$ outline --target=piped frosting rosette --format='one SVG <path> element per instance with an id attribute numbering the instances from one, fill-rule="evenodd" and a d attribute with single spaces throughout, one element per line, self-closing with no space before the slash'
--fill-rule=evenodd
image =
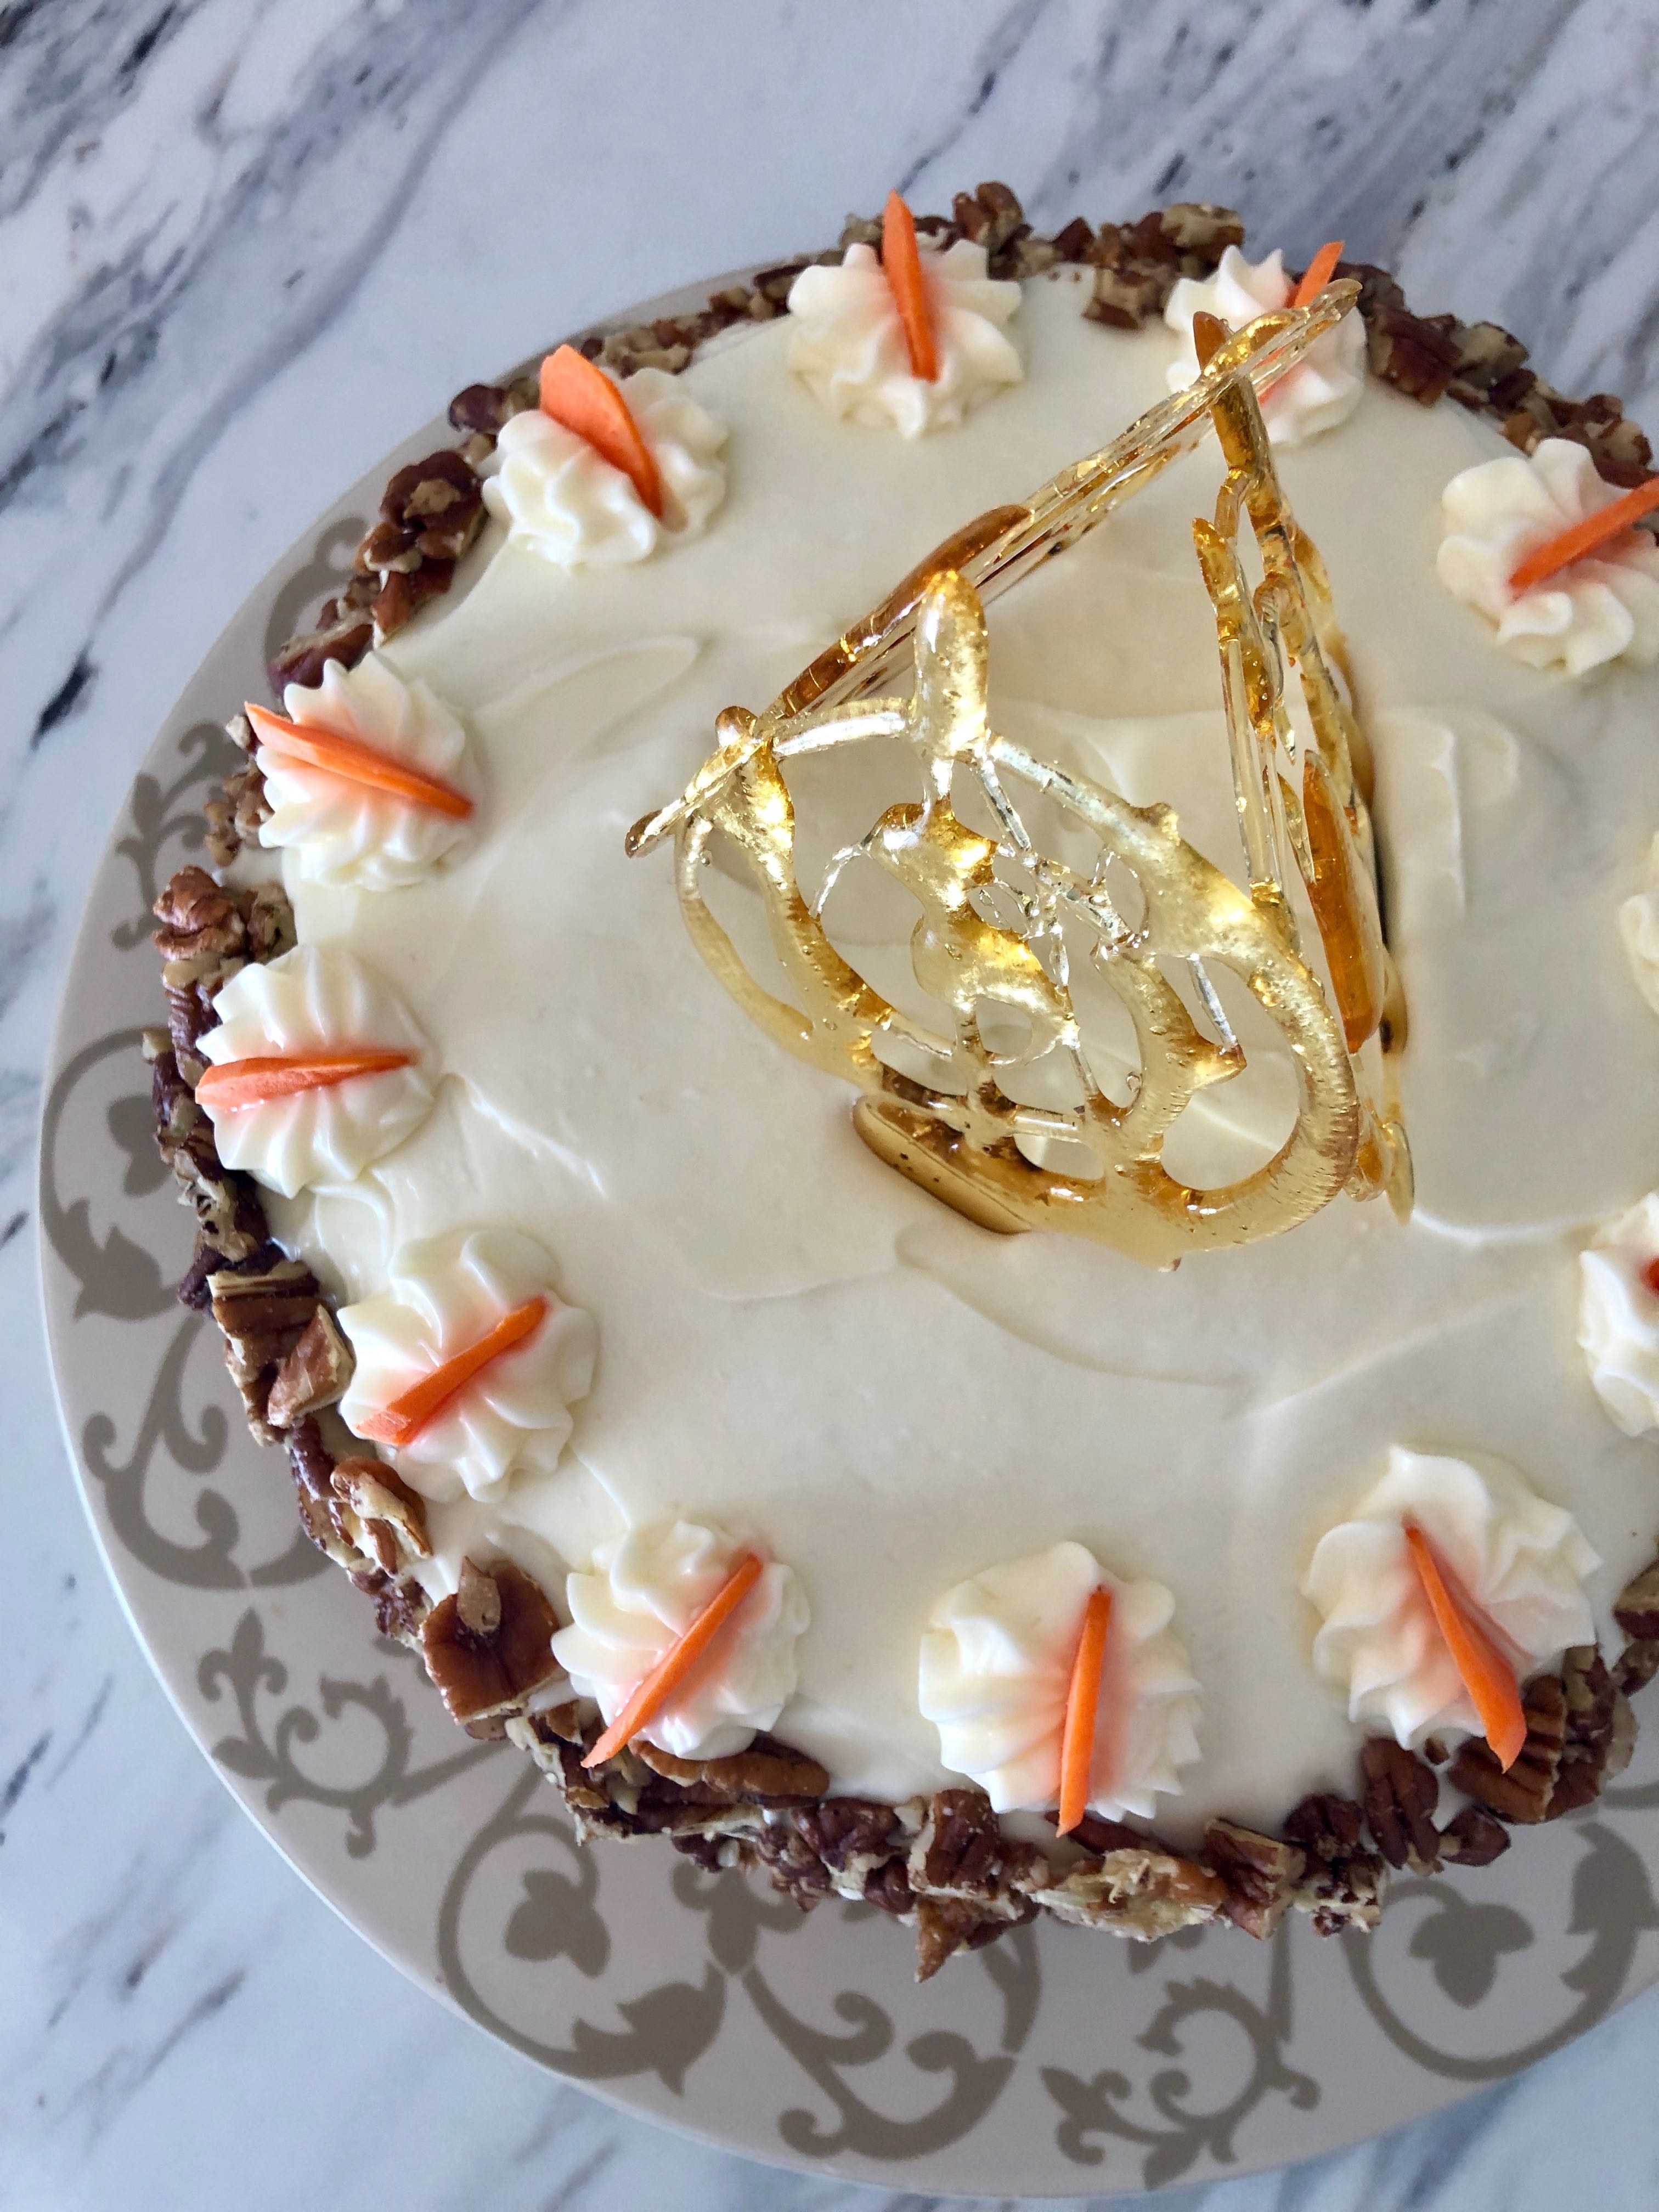
<path id="1" fill-rule="evenodd" d="M 311 1187 L 344 1185 L 395 1148 L 425 1120 L 433 1101 L 429 1044 L 401 999 L 359 958 L 337 948 L 302 945 L 271 962 L 245 966 L 220 989 L 214 1002 L 220 1024 L 204 1034 L 198 1048 L 212 1067 L 198 1089 L 198 1100 L 213 1123 L 216 1149 L 224 1165 L 250 1173 L 260 1183 L 289 1198 Z M 232 1076 L 240 1064 L 283 1061 L 321 1066 L 358 1054 L 398 1062 L 248 1103 L 228 1104 L 215 1070 Z"/>
<path id="2" fill-rule="evenodd" d="M 787 306 L 794 325 L 789 343 L 788 364 L 830 414 L 867 425 L 895 428 L 908 439 L 955 423 L 1001 389 L 1024 380 L 1020 355 L 1003 330 L 1019 307 L 1020 284 L 988 278 L 985 248 L 962 240 L 940 252 L 922 251 L 920 258 L 938 353 L 938 377 L 927 380 L 915 374 L 893 290 L 872 246 L 854 243 L 838 266 L 812 266 L 802 271 L 791 287 Z"/>
<path id="3" fill-rule="evenodd" d="M 1112 1597 L 1088 1793 L 1089 1810 L 1106 1818 L 1152 1815 L 1158 1796 L 1180 1792 L 1177 1769 L 1197 1758 L 1198 1687 L 1180 1642 L 1169 1632 L 1175 1604 L 1168 1589 L 1151 1580 L 1124 1581 L 1107 1571 L 1085 1546 L 1066 1540 L 1039 1553 L 994 1565 L 946 1590 L 932 1607 L 920 1654 L 918 1700 L 921 1711 L 939 1730 L 942 1763 L 983 1788 L 997 1812 L 1051 1809 L 1059 1801 L 1063 1729 L 1082 1620 L 1092 1594 L 1103 1587 Z"/>
<path id="4" fill-rule="evenodd" d="M 1358 406 L 1365 389 L 1365 338 L 1359 316 L 1352 311 L 1316 340 L 1300 362 L 1257 396 L 1271 444 L 1293 447 L 1346 421 Z M 1237 246 L 1228 246 L 1214 273 L 1208 279 L 1180 278 L 1172 290 L 1165 309 L 1165 322 L 1184 338 L 1183 349 L 1165 374 L 1169 389 L 1174 392 L 1191 386 L 1200 373 L 1192 328 L 1195 313 L 1206 311 L 1236 331 L 1262 314 L 1288 305 L 1294 292 L 1278 249 L 1257 264 L 1250 264 Z"/>
<path id="5" fill-rule="evenodd" d="M 1601 1563 L 1569 1513 L 1538 1496 L 1513 1467 L 1485 1457 L 1480 1464 L 1394 1446 L 1386 1473 L 1346 1517 L 1319 1539 L 1302 1586 L 1322 1618 L 1312 1655 L 1319 1677 L 1345 1690 L 1352 1721 L 1384 1724 L 1402 1745 L 1415 1747 L 1432 1732 L 1483 1733 L 1482 1723 L 1413 1563 L 1406 1531 L 1416 1528 L 1513 1664 L 1517 1681 L 1558 1658 L 1567 1648 L 1595 1642 L 1595 1624 L 1583 1583 Z"/>
<path id="6" fill-rule="evenodd" d="M 744 1554 L 741 1547 L 708 1528 L 678 1520 L 628 1530 L 596 1546 L 590 1568 L 569 1576 L 565 1602 L 571 1623 L 554 1636 L 552 1650 L 579 1695 L 595 1700 L 608 1728 L 624 1712 L 643 1683 L 664 1663 L 722 1591 Z M 774 1560 L 763 1564 L 744 1598 L 684 1678 L 640 1730 L 648 1741 L 674 1757 L 699 1760 L 730 1756 L 775 1723 L 797 1686 L 797 1646 L 810 1621 L 806 1600 L 793 1567 Z"/>
<path id="7" fill-rule="evenodd" d="M 395 1253 L 386 1291 L 340 1310 L 337 1318 L 352 1346 L 356 1367 L 339 1411 L 352 1432 L 379 1445 L 412 1486 L 434 1502 L 497 1495 L 520 1474 L 551 1474 L 574 1427 L 571 1408 L 591 1388 L 598 1334 L 591 1316 L 557 1297 L 551 1257 L 535 1239 L 511 1229 L 489 1228 L 412 1241 Z M 441 1384 L 459 1376 L 450 1393 Z"/>
<path id="8" fill-rule="evenodd" d="M 1528 455 L 1505 455 L 1462 471 L 1449 482 L 1443 495 L 1443 535 L 1437 556 L 1437 573 L 1448 590 L 1492 623 L 1498 645 L 1534 668 L 1563 667 L 1573 677 L 1620 658 L 1646 666 L 1659 656 L 1659 549 L 1647 532 L 1626 530 L 1529 587 L 1516 589 L 1510 578 L 1526 556 L 1620 500 L 1621 495 L 1601 477 L 1587 449 L 1567 440 L 1546 438 Z"/>
<path id="9" fill-rule="evenodd" d="M 1591 1381 L 1608 1413 L 1621 1431 L 1632 1437 L 1659 1430 L 1659 1194 L 1650 1194 L 1600 1229 L 1582 1256 L 1578 1341 L 1589 1362 Z"/>
<path id="10" fill-rule="evenodd" d="M 726 474 L 720 456 L 726 438 L 726 428 L 694 399 L 677 376 L 644 367 L 617 385 L 630 416 L 655 465 L 662 495 L 662 516 L 653 514 L 629 476 L 580 435 L 538 408 L 513 415 L 501 428 L 482 491 L 490 514 L 507 526 L 510 542 L 561 568 L 628 563 L 646 559 L 663 541 L 701 533 L 726 495 Z"/>
<path id="11" fill-rule="evenodd" d="M 457 854 L 471 836 L 467 816 L 319 766 L 256 721 L 256 756 L 271 813 L 258 831 L 262 846 L 288 850 L 301 878 L 331 885 L 383 891 L 416 883 Z M 471 800 L 473 781 L 465 732 L 459 719 L 422 678 L 406 683 L 372 653 L 352 668 L 328 660 L 319 687 L 289 685 L 284 693 L 285 714 L 293 723 L 349 738 L 398 767 L 408 768 Z"/>

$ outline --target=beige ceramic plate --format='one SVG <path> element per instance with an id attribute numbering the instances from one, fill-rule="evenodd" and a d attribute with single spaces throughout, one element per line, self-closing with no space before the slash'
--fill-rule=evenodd
<path id="1" fill-rule="evenodd" d="M 1456 1878 L 1400 1881 L 1378 1936 L 1322 1941 L 1300 1920 L 1265 1948 L 1231 1931 L 1186 1931 L 1150 1948 L 1054 1927 L 1022 1930 L 916 1988 L 909 1941 L 870 1909 L 828 1905 L 809 1919 L 736 1875 L 711 1880 L 665 1847 L 578 1849 L 557 1797 L 510 1748 L 471 1743 L 448 1723 L 413 1656 L 375 1636 L 366 1604 L 298 1534 L 285 1462 L 248 1440 L 210 1324 L 173 1301 L 191 1238 L 154 1150 L 138 1031 L 162 1013 L 148 908 L 171 872 L 200 850 L 201 804 L 231 756 L 219 723 L 245 696 L 261 695 L 264 659 L 343 573 L 391 469 L 453 437 L 442 422 L 409 440 L 277 564 L 208 656 L 139 770 L 89 899 L 60 1020 L 44 1124 L 40 1196 L 46 1308 L 64 1424 L 94 1525 L 140 1639 L 192 1734 L 276 1846 L 386 1958 L 503 2040 L 617 2103 L 759 2158 L 919 2192 L 1095 2196 L 1298 2160 L 1428 2112 L 1556 2049 L 1659 1975 L 1659 1728 L 1645 1730 L 1637 1766 L 1590 1814 L 1530 1836 L 1496 1868 Z M 707 285 L 630 312 L 628 323 L 701 303 Z"/>

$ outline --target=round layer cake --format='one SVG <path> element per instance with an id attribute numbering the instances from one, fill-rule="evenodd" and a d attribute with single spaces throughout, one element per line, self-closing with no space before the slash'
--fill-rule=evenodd
<path id="1" fill-rule="evenodd" d="M 780 1048 L 705 965 L 683 922 L 672 858 L 625 851 L 629 826 L 685 789 L 733 704 L 760 710 L 942 540 L 1107 443 L 1196 375 L 1195 314 L 1237 326 L 1291 300 L 1293 277 L 1215 208 L 1036 239 L 1001 186 L 918 228 L 932 375 L 875 226 L 854 225 L 841 250 L 719 295 L 702 315 L 586 343 L 574 366 L 457 400 L 462 447 L 401 472 L 347 592 L 278 663 L 284 709 L 231 725 L 251 757 L 210 813 L 218 877 L 186 870 L 160 904 L 173 1021 L 154 1044 L 162 1140 L 204 1220 L 186 1292 L 216 1313 L 258 1431 L 287 1440 L 308 1526 L 425 1655 L 457 1717 L 531 1749 L 589 1831 L 664 1832 L 711 1865 L 764 1861 L 805 1902 L 834 1887 L 920 1923 L 925 1966 L 1036 1911 L 1139 1935 L 1224 1913 L 1260 1934 L 1293 1901 L 1328 1928 L 1375 1920 L 1384 1866 L 1495 1856 L 1512 1826 L 1584 1803 L 1629 1750 L 1628 1692 L 1652 1672 L 1659 1224 L 1649 1103 L 1659 1082 L 1659 900 L 1645 890 L 1659 572 L 1651 538 L 1629 528 L 1520 587 L 1517 564 L 1645 478 L 1646 445 L 1609 401 L 1562 401 L 1495 327 L 1414 319 L 1382 272 L 1340 263 L 1360 303 L 1259 397 L 1283 493 L 1328 571 L 1369 779 L 1387 944 L 1408 1026 L 1394 1057 L 1415 1201 L 1339 1196 L 1285 1233 L 1155 1268 L 1081 1235 L 994 1233 L 895 1172 L 855 1133 L 848 1087 Z M 1182 837 L 1236 884 L 1246 883 L 1212 609 L 1193 547 L 1225 469 L 1212 435 L 990 610 L 990 717 L 1028 752 L 1132 804 L 1173 805 Z M 915 904 L 878 866 L 871 825 L 922 795 L 915 754 L 884 740 L 857 759 L 792 763 L 796 864 L 838 951 L 878 990 L 926 1015 Z M 1300 1070 L 1281 1032 L 1224 976 L 1219 1024 L 1190 975 L 1180 986 L 1210 1042 L 1237 1031 L 1243 1067 L 1196 1093 L 1164 1142 L 1164 1167 L 1200 1193 L 1263 1170 L 1297 1123 Z M 1085 1814 L 1055 1833 L 1081 1617 L 1097 1590 L 1109 1620 Z M 742 869 L 715 851 L 708 896 L 735 943 L 763 968 L 769 920 Z M 1103 1092 L 1132 1100 L 1140 1076 L 1107 991 L 1084 1025 Z M 750 1558 L 759 1563 L 699 1655 L 684 1639 Z M 1501 1753 L 1487 1666 L 1523 1734 Z"/>

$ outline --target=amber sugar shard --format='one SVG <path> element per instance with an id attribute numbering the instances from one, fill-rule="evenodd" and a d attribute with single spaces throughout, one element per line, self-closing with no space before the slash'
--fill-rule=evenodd
<path id="1" fill-rule="evenodd" d="M 1065 1230 L 1157 1266 L 1293 1228 L 1344 1191 L 1410 1210 L 1410 1164 L 1392 1082 L 1404 1015 L 1380 927 L 1374 851 L 1363 784 L 1368 772 L 1323 563 L 1289 511 L 1255 398 L 1352 306 L 1356 286 L 1344 282 L 1228 337 L 1218 325 L 1201 335 L 1199 380 L 1021 504 L 988 512 L 945 544 L 759 714 L 735 706 L 719 717 L 719 745 L 680 798 L 629 833 L 630 854 L 674 837 L 680 905 L 695 945 L 728 992 L 770 1036 L 804 1060 L 858 1086 L 854 1126 L 878 1156 L 986 1228 Z M 1200 570 L 1214 611 L 1243 862 L 1241 886 L 1183 839 L 1170 806 L 1133 806 L 1112 789 L 1046 762 L 989 726 L 985 600 L 1079 538 L 1203 438 L 1212 423 L 1227 466 L 1212 520 L 1194 522 Z M 1238 1181 L 1195 1188 L 1164 1168 L 1164 1139 L 1196 1093 L 1240 1073 L 1247 1057 L 1216 988 L 1216 968 L 1231 969 L 1268 1018 L 1296 1073 L 1297 1120 L 1276 1153 Z M 837 855 L 812 901 L 796 877 L 796 818 L 785 764 L 877 738 L 908 740 L 921 764 L 920 797 L 887 808 L 862 839 Z M 911 894 L 921 912 L 909 941 L 915 979 L 941 1018 L 934 1025 L 892 1004 L 832 944 L 821 915 L 839 872 L 852 859 L 872 860 Z M 1133 1025 L 1139 1064 L 1115 1102 L 1098 1081 L 1071 983 L 1082 958 L 1115 994 Z M 718 838 L 726 864 L 760 899 L 789 1000 L 760 981 L 707 902 L 705 868 Z M 909 645 L 915 655 L 911 696 L 870 696 Z M 1300 884 L 1323 974 L 1305 956 L 1291 890 Z M 1301 686 L 1305 729 L 1287 711 L 1286 664 Z M 1240 544 L 1247 522 L 1261 573 L 1251 585 Z M 1026 817 L 1066 824 L 1064 836 L 1034 837 Z M 1036 1088 L 1066 1103 L 1031 1104 L 1010 1094 Z"/>

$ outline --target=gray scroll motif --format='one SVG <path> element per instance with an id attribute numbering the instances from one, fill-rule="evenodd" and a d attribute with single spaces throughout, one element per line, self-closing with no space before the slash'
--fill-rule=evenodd
<path id="1" fill-rule="evenodd" d="M 526 1876 L 520 1901 L 507 1922 L 504 1947 L 516 1957 L 567 1957 L 588 1979 L 596 1978 L 609 1960 L 609 1942 L 598 1918 L 599 1861 L 581 1851 L 568 1823 L 549 1812 L 527 1809 L 550 1787 L 534 1766 L 526 1770 L 463 1851 L 447 1884 L 439 1911 L 436 1953 L 447 1987 L 468 2014 L 490 2033 L 553 2070 L 589 2081 L 653 2074 L 677 2095 L 683 2094 L 688 2072 L 718 2038 L 726 2016 L 726 1975 L 711 1960 L 701 1983 L 666 1981 L 614 2003 L 625 2027 L 613 2031 L 576 2018 L 567 2045 L 554 2045 L 526 2033 L 502 2016 L 480 1990 L 465 1956 L 461 1929 L 464 1907 L 490 1861 L 506 1844 L 532 1838 L 554 1862 L 539 1884 Z"/>
<path id="2" fill-rule="evenodd" d="M 48 1243 L 78 1285 L 75 1318 L 97 1313 L 120 1321 L 143 1320 L 170 1310 L 174 1294 L 153 1255 L 113 1225 L 101 1242 L 94 1230 L 90 1203 L 85 1196 L 65 1199 L 60 1177 L 60 1139 L 64 1119 L 74 1093 L 98 1066 L 112 1057 L 130 1055 L 135 1075 L 143 1073 L 138 1055 L 143 1031 L 137 1027 L 112 1031 L 82 1048 L 63 1067 L 49 1094 L 41 1127 L 40 1224 Z M 108 1110 L 107 1125 L 112 1139 L 127 1150 L 137 1105 L 149 1108 L 141 1092 L 118 1098 Z M 135 1155 L 130 1152 L 121 1183 L 129 1194 L 143 1194 L 143 1177 L 134 1174 Z"/>
<path id="3" fill-rule="evenodd" d="M 1219 2016 L 1238 2029 L 1249 2069 L 1233 2094 L 1208 2106 L 1193 2107 L 1195 2083 L 1180 2064 L 1153 2074 L 1144 2092 L 1152 2114 L 1140 2119 L 1127 2109 L 1137 2094 L 1127 2075 L 1117 2069 L 1106 2069 L 1086 2080 L 1060 2067 L 1043 2068 L 1042 2079 L 1061 2113 L 1055 2140 L 1063 2154 L 1079 2165 L 1099 2166 L 1107 2155 L 1100 2136 L 1115 2137 L 1144 2148 L 1141 2179 L 1146 2188 L 1157 2188 L 1184 2174 L 1204 2155 L 1222 2165 L 1237 2162 L 1237 2130 L 1268 2097 L 1282 2096 L 1297 2111 L 1316 2106 L 1322 2093 L 1314 2079 L 1287 2066 L 1283 2054 L 1292 2029 L 1290 1927 L 1283 1926 L 1273 1939 L 1267 2003 L 1260 2006 L 1236 1985 L 1205 1979 L 1166 1984 L 1160 2009 L 1137 2039 L 1145 2049 L 1177 2061 L 1186 2055 L 1182 2030 L 1199 2016 Z"/>
<path id="4" fill-rule="evenodd" d="M 831 2124 L 807 2107 L 790 2107 L 779 2114 L 778 2132 L 791 2150 L 815 2159 L 829 2159 L 848 2150 L 867 2159 L 894 2161 L 914 2158 L 957 2142 L 985 2118 L 1011 2081 L 1037 2014 L 1041 1987 L 1036 1942 L 1030 1928 L 1016 1929 L 981 1954 L 979 1962 L 1002 1999 L 1002 2022 L 997 2049 L 982 2052 L 960 2031 L 939 2027 L 926 2029 L 904 2044 L 902 2056 L 921 2074 L 945 2077 L 945 2095 L 921 2114 L 895 2118 L 860 2096 L 847 2075 L 887 2061 L 878 2078 L 889 2092 L 906 2086 L 891 2063 L 897 2035 L 891 2014 L 867 1993 L 843 1988 L 833 1999 L 832 2009 L 843 2026 L 838 2029 L 816 2026 L 788 2009 L 756 1966 L 743 1976 L 743 1987 L 764 2025 L 823 2094 L 836 2116 Z"/>
<path id="5" fill-rule="evenodd" d="M 1395 2046 L 1427 2070 L 1469 2083 L 1492 2081 L 1530 2065 L 1577 2038 L 1613 2008 L 1626 1981 L 1641 1935 L 1659 1928 L 1659 1911 L 1644 1863 L 1629 1844 L 1599 1821 L 1587 1820 L 1577 1830 L 1586 1847 L 1575 1869 L 1569 1933 L 1590 1938 L 1582 1957 L 1559 1978 L 1577 2000 L 1555 2026 L 1525 2042 L 1486 2056 L 1443 2049 L 1411 2027 L 1383 1994 L 1377 1979 L 1375 1947 L 1401 1928 L 1400 1908 L 1409 1898 L 1429 1899 L 1435 1910 L 1413 1932 L 1408 1955 L 1428 1962 L 1443 1994 L 1472 2012 L 1497 1990 L 1492 2017 L 1504 2018 L 1508 1998 L 1500 1963 L 1504 1955 L 1531 1948 L 1534 1930 L 1520 1915 L 1490 1905 L 1471 1904 L 1448 1882 L 1414 1879 L 1393 1885 L 1383 1931 L 1370 1936 L 1351 1934 L 1340 1938 L 1353 1980 L 1369 2012 Z"/>
<path id="6" fill-rule="evenodd" d="M 241 1733 L 225 1736 L 211 1746 L 213 1758 L 243 1779 L 265 1783 L 265 1808 L 273 1814 L 296 1800 L 337 1809 L 347 1815 L 345 1850 L 353 1859 L 368 1856 L 376 1847 L 376 1815 L 422 1797 L 501 1748 L 495 1742 L 473 1743 L 449 1757 L 419 1767 L 411 1764 L 413 1737 L 404 1706 L 383 1674 L 366 1683 L 319 1677 L 318 1700 L 325 1720 L 337 1723 L 349 1709 L 368 1716 L 380 1732 L 377 1765 L 352 1784 L 325 1783 L 306 1772 L 295 1751 L 316 1743 L 324 1729 L 316 1712 L 304 1702 L 291 1703 L 277 1713 L 268 1730 L 258 1717 L 262 1693 L 279 1699 L 288 1687 L 289 1668 L 266 1650 L 264 1627 L 257 1611 L 250 1607 L 240 1618 L 228 1646 L 204 1653 L 198 1668 L 198 1686 L 204 1699 L 216 1704 L 227 1686 L 234 1697 Z"/>
<path id="7" fill-rule="evenodd" d="M 338 591 L 352 576 L 352 556 L 368 526 L 362 517 L 340 518 L 326 526 L 316 539 L 311 561 L 289 577 L 273 598 L 266 621 L 263 641 L 263 659 L 268 666 L 301 624 L 302 618 L 313 605 Z"/>
<path id="8" fill-rule="evenodd" d="M 182 803 L 203 786 L 218 784 L 243 758 L 220 725 L 204 720 L 188 726 L 179 736 L 176 749 L 186 764 L 179 776 L 165 785 L 146 771 L 135 778 L 130 798 L 130 828 L 116 842 L 115 849 L 129 860 L 137 878 L 137 911 L 111 927 L 110 939 L 118 950 L 126 951 L 146 939 L 154 927 L 151 908 L 161 886 L 161 854 L 168 842 L 176 839 L 184 853 L 198 854 L 205 843 L 206 823 L 200 800 Z"/>

